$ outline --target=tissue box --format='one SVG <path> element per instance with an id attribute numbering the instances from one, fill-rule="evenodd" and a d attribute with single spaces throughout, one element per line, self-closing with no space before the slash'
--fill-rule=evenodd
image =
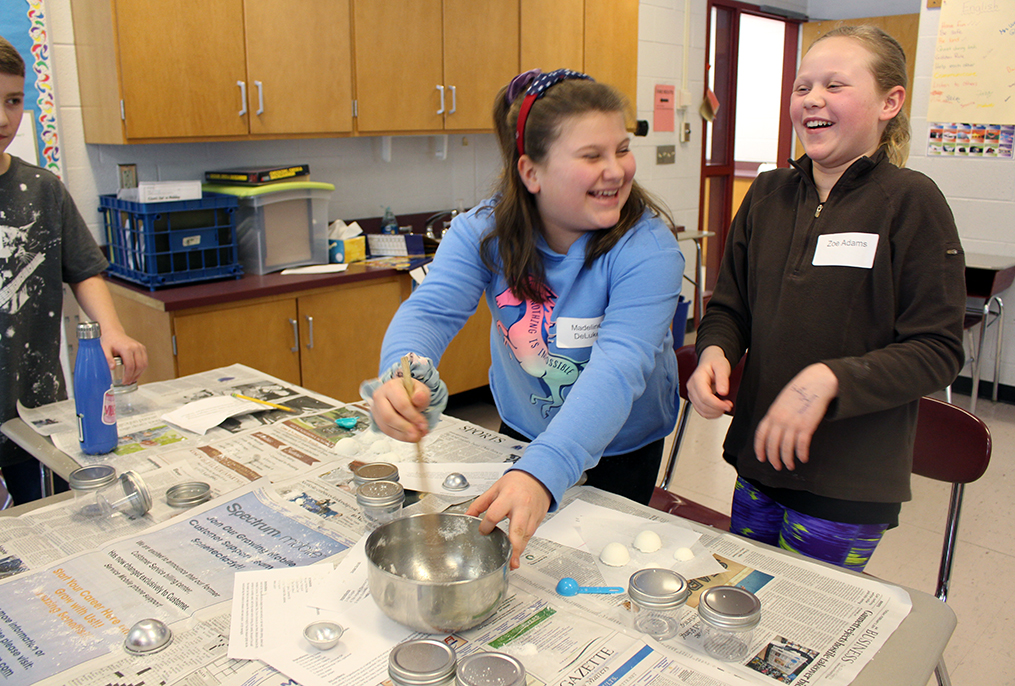
<path id="1" fill-rule="evenodd" d="M 332 263 L 349 263 L 365 259 L 366 247 L 366 237 L 362 235 L 351 238 L 342 240 L 334 239 L 328 239 L 329 251 L 329 261 Z"/>

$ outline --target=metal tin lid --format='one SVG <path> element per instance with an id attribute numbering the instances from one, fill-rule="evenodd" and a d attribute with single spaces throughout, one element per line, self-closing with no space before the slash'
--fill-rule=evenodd
<path id="1" fill-rule="evenodd" d="M 526 670 L 519 660 L 510 655 L 493 652 L 481 652 L 472 654 L 461 659 L 458 664 L 456 679 L 457 686 L 526 686 Z"/>
<path id="2" fill-rule="evenodd" d="M 77 326 L 77 338 L 80 340 L 84 340 L 100 338 L 101 334 L 100 324 L 97 322 L 90 321 L 86 322 L 80 322 Z"/>
<path id="3" fill-rule="evenodd" d="M 111 465 L 102 464 L 83 467 L 74 470 L 69 476 L 68 481 L 70 488 L 76 491 L 93 491 L 113 482 L 116 478 L 116 469 Z"/>
<path id="4" fill-rule="evenodd" d="M 436 639 L 421 639 L 407 641 L 396 645 L 389 653 L 388 669 L 390 678 L 399 686 L 429 686 L 442 683 L 454 674 L 457 658 L 453 648 Z"/>
<path id="5" fill-rule="evenodd" d="M 166 495 L 167 503 L 173 507 L 190 507 L 206 501 L 211 498 L 211 493 L 210 484 L 203 482 L 184 482 L 173 486 L 166 490 Z"/>
<path id="6" fill-rule="evenodd" d="M 130 498 L 132 505 L 132 515 L 139 516 L 143 515 L 150 510 L 152 503 L 151 495 L 147 486 L 143 479 L 136 473 L 132 471 L 127 471 L 120 475 L 120 479 L 124 492 L 128 497 L 135 496 Z"/>
<path id="7" fill-rule="evenodd" d="M 706 590 L 700 596 L 698 608 L 699 615 L 703 621 L 719 629 L 736 630 L 746 630 L 754 628 L 761 620 L 761 603 L 755 594 L 743 588 L 732 586 L 718 586 Z"/>
<path id="8" fill-rule="evenodd" d="M 405 498 L 404 488 L 398 482 L 387 480 L 366 482 L 357 489 L 357 502 L 362 506 L 381 507 L 393 505 L 403 502 Z"/>
<path id="9" fill-rule="evenodd" d="M 648 568 L 636 572 L 630 577 L 628 593 L 632 601 L 643 607 L 661 610 L 668 610 L 677 608 L 685 604 L 690 594 L 690 590 L 687 581 L 679 574 L 671 570 L 662 568 Z"/>
<path id="10" fill-rule="evenodd" d="M 118 356 L 113 356 L 114 366 L 112 372 L 112 390 L 114 394 L 120 394 L 127 393 L 137 390 L 137 385 L 136 381 L 129 384 L 123 384 L 123 376 L 124 370 L 122 358 Z"/>
<path id="11" fill-rule="evenodd" d="M 385 480 L 394 481 L 399 481 L 398 469 L 394 464 L 386 462 L 374 462 L 361 465 L 354 470 L 354 484 L 358 486 L 373 481 Z"/>

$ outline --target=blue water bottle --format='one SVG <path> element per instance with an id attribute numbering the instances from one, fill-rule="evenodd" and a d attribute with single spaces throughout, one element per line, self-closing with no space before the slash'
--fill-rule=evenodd
<path id="1" fill-rule="evenodd" d="M 96 322 L 84 322 L 77 325 L 78 347 L 74 370 L 74 388 L 79 438 L 82 451 L 88 454 L 103 454 L 111 452 L 117 445 L 118 439 L 116 423 L 115 398 L 112 388 L 112 376 L 100 342 L 100 325 Z"/>

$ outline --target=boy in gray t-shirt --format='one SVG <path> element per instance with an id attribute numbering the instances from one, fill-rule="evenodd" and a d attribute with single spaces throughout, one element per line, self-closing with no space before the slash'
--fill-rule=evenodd
<path id="1" fill-rule="evenodd" d="M 6 153 L 22 119 L 25 69 L 23 59 L 7 40 L 0 38 L 0 230 L 0 422 L 17 416 L 17 401 L 31 408 L 67 398 L 59 356 L 63 281 L 69 284 L 86 316 L 101 324 L 102 346 L 111 365 L 114 354 L 123 358 L 125 383 L 133 381 L 148 366 L 145 347 L 125 334 L 101 274 L 108 265 L 65 187 L 55 175 Z M 42 497 L 38 461 L 7 438 L 0 434 L 0 470 L 15 505 Z"/>

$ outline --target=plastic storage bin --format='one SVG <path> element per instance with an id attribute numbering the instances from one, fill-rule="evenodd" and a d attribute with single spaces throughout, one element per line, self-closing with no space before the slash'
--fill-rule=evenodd
<path id="1" fill-rule="evenodd" d="M 120 200 L 114 195 L 101 195 L 99 209 L 103 216 L 109 250 L 110 274 L 154 289 L 163 286 L 224 277 L 239 278 L 243 272 L 238 260 L 235 219 L 238 202 L 234 196 L 206 193 L 201 199 L 152 203 L 142 203 Z"/>
<path id="2" fill-rule="evenodd" d="M 240 262 L 247 273 L 264 274 L 291 267 L 328 263 L 328 206 L 331 193 L 335 187 L 331 184 L 308 181 L 276 183 L 264 186 L 239 186 L 205 185 L 204 190 L 236 196 L 239 201 L 237 228 Z"/>

